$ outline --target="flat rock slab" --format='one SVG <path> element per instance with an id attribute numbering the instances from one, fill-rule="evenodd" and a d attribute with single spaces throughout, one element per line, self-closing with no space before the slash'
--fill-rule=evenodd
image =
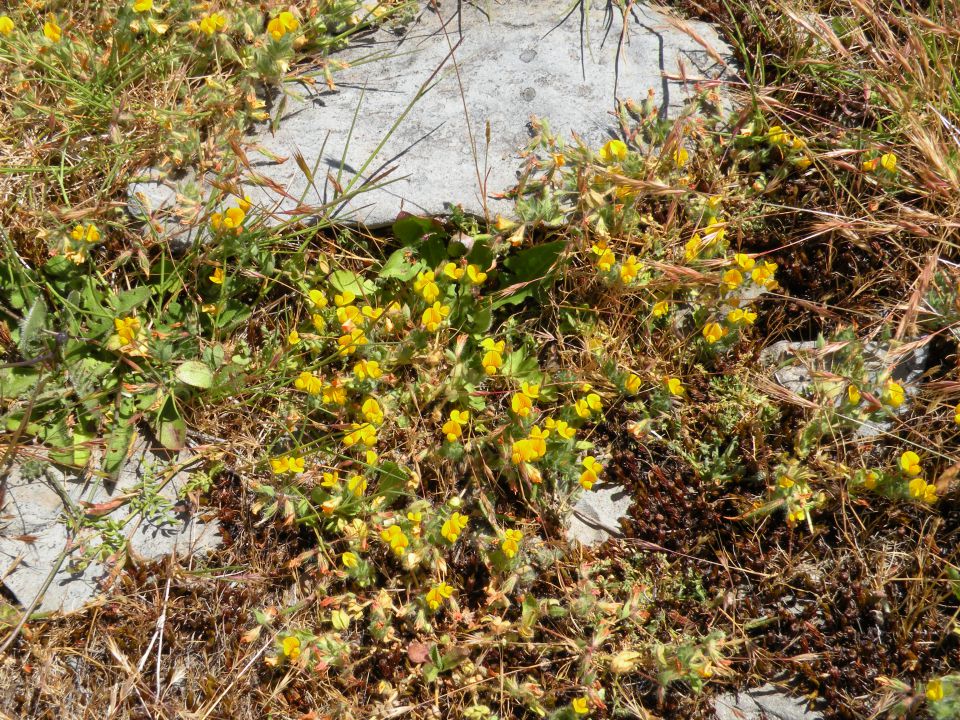
<path id="1" fill-rule="evenodd" d="M 168 507 L 166 513 L 133 510 L 133 499 L 123 500 L 124 495 L 143 496 L 144 487 L 156 482 L 156 496 L 163 505 L 173 505 L 188 476 L 187 472 L 172 472 L 168 478 L 165 474 L 176 460 L 160 458 L 140 442 L 115 483 L 108 485 L 93 478 L 81 479 L 67 475 L 51 466 L 46 466 L 41 473 L 29 472 L 22 466 L 15 466 L 7 477 L 3 506 L 0 510 L 0 577 L 8 590 L 14 594 L 22 606 L 28 607 L 40 593 L 58 559 L 70 542 L 72 548 L 35 608 L 36 612 L 71 611 L 78 609 L 102 592 L 101 584 L 110 571 L 108 565 L 96 559 L 82 564 L 83 547 L 92 549 L 101 542 L 94 528 L 83 528 L 76 534 L 66 525 L 63 499 L 56 485 L 77 505 L 87 503 L 100 506 L 117 501 L 118 507 L 103 517 L 123 523 L 117 532 L 127 539 L 130 550 L 143 559 L 154 560 L 173 553 L 186 557 L 220 546 L 217 521 L 204 522 Z"/>
<path id="2" fill-rule="evenodd" d="M 627 516 L 632 500 L 630 493 L 622 486 L 610 484 L 601 484 L 589 491 L 585 491 L 580 494 L 569 518 L 566 533 L 567 539 L 587 546 L 600 545 L 615 534 L 620 534 L 620 519 Z"/>
<path id="3" fill-rule="evenodd" d="M 254 176 L 261 175 L 262 186 L 244 188 L 255 202 L 282 220 L 301 203 L 314 209 L 327 204 L 326 214 L 374 227 L 392 222 L 400 211 L 430 215 L 448 214 L 454 202 L 473 215 L 513 214 L 513 203 L 496 197 L 517 184 L 522 152 L 531 140 L 530 117 L 546 118 L 552 133 L 568 142 L 574 132 L 595 149 L 617 134 L 616 99 L 643 101 L 651 89 L 661 113 L 675 115 L 694 94 L 696 81 L 717 79 L 726 66 L 713 58 L 728 58 L 732 53 L 708 24 L 684 21 L 693 33 L 684 33 L 657 11 L 633 4 L 627 18 L 608 0 L 585 0 L 580 4 L 543 0 L 474 3 L 445 0 L 436 11 L 429 2 L 401 35 L 386 28 L 353 40 L 351 47 L 329 59 L 348 66 L 334 73 L 337 88 L 299 86 L 300 99 L 288 98 L 276 135 L 263 128 L 251 139 L 282 160 L 249 152 Z M 157 178 L 132 186 L 132 196 L 156 212 L 176 198 L 176 188 Z M 388 183 L 340 204 L 335 203 L 332 177 L 342 188 Z M 312 185 L 293 157 L 298 151 L 312 170 Z M 696 33 L 714 52 L 710 53 L 691 36 Z"/>
<path id="4" fill-rule="evenodd" d="M 761 687 L 735 694 L 724 694 L 714 699 L 714 709 L 717 720 L 821 720 L 823 714 L 809 709 L 805 700 L 788 695 L 769 683 Z"/>

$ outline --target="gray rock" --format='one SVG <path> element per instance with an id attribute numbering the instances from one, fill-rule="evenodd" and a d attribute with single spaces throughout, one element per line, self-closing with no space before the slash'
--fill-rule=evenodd
<path id="1" fill-rule="evenodd" d="M 786 694 L 769 683 L 758 688 L 735 694 L 728 693 L 714 698 L 714 709 L 717 720 L 819 720 L 823 714 L 808 709 L 806 701 Z"/>
<path id="2" fill-rule="evenodd" d="M 773 369 L 773 377 L 782 386 L 801 396 L 808 397 L 818 389 L 817 375 L 834 372 L 837 352 L 842 348 L 842 343 L 829 344 L 819 349 L 815 341 L 799 342 L 782 341 L 773 344 L 764 349 L 760 356 L 760 363 Z M 901 415 L 908 411 L 911 399 L 919 392 L 919 385 L 928 363 L 929 347 L 925 345 L 902 352 L 896 351 L 892 345 L 867 342 L 863 345 L 864 368 L 872 384 L 879 385 L 887 377 L 894 379 L 904 387 L 906 401 L 896 412 Z M 894 424 L 888 420 L 877 422 L 865 420 L 859 424 L 856 434 L 860 438 L 872 437 L 889 430 Z M 832 389 L 839 394 L 834 400 L 838 405 L 841 401 L 840 393 L 844 390 L 838 386 Z"/>
<path id="3" fill-rule="evenodd" d="M 621 534 L 619 520 L 627 516 L 632 499 L 629 492 L 621 486 L 610 484 L 598 484 L 592 490 L 582 492 L 573 507 L 566 533 L 568 539 L 589 546 L 600 544 L 610 538 Z"/>
<path id="4" fill-rule="evenodd" d="M 85 560 L 83 550 L 94 550 L 101 540 L 94 529 L 86 528 L 74 533 L 68 528 L 61 495 L 54 488 L 58 484 L 74 505 L 108 503 L 126 493 L 142 492 L 145 484 L 161 477 L 177 460 L 167 461 L 150 452 L 145 443 L 140 441 L 116 482 L 108 486 L 95 479 L 81 480 L 48 466 L 38 478 L 25 472 L 23 466 L 15 466 L 7 478 L 4 506 L 0 512 L 0 578 L 25 608 L 34 601 L 64 550 L 70 546 L 62 564 L 36 608 L 40 612 L 60 611 L 69 612 L 80 608 L 101 592 L 101 583 L 109 572 L 108 564 L 100 558 Z M 122 522 L 119 532 L 126 538 L 127 550 L 139 558 L 154 560 L 173 553 L 186 557 L 216 548 L 220 543 L 217 521 L 205 522 L 169 512 L 153 514 L 135 511 L 130 504 L 123 504 L 105 517 Z M 167 484 L 157 490 L 157 496 L 172 505 L 187 479 L 187 472 L 173 472 Z"/>
<path id="5" fill-rule="evenodd" d="M 496 197 L 516 185 L 523 151 L 530 141 L 529 120 L 534 116 L 548 120 L 552 132 L 568 142 L 573 132 L 594 149 L 617 134 L 616 99 L 643 101 L 651 89 L 664 114 L 676 114 L 694 93 L 694 81 L 716 79 L 725 69 L 697 42 L 653 9 L 632 5 L 625 29 L 621 12 L 609 0 L 587 0 L 580 4 L 539 0 L 504 3 L 442 2 L 439 15 L 428 2 L 401 36 L 384 29 L 360 39 L 330 60 L 347 67 L 335 73 L 336 91 L 321 85 L 300 88 L 298 98 L 288 97 L 278 131 L 259 130 L 252 140 L 284 161 L 250 152 L 252 172 L 243 190 L 276 221 L 296 215 L 328 215 L 373 226 L 391 223 L 400 211 L 429 215 L 449 213 L 452 201 L 473 215 L 513 214 L 513 202 Z M 689 28 L 715 50 L 717 58 L 732 54 L 710 25 L 688 22 Z M 130 192 L 145 194 L 156 207 L 170 203 L 170 191 L 139 185 Z M 343 202 L 335 198 L 334 183 L 365 192 Z M 294 158 L 299 151 L 315 180 L 311 184 Z"/>
<path id="6" fill-rule="evenodd" d="M 194 172 L 165 173 L 159 169 L 154 168 L 148 170 L 128 186 L 128 207 L 133 215 L 145 223 L 145 232 L 148 237 L 162 237 L 177 251 L 184 250 L 198 239 L 200 231 L 197 221 L 204 213 L 204 206 L 211 194 L 212 186 L 202 180 L 198 181 Z"/>

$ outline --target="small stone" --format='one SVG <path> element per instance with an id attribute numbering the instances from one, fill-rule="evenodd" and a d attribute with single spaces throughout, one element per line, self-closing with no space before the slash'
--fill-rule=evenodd
<path id="1" fill-rule="evenodd" d="M 158 479 L 173 464 L 185 458 L 165 458 L 155 454 L 141 439 L 115 481 L 109 484 L 90 478 L 84 480 L 64 473 L 52 466 L 42 466 L 42 472 L 27 471 L 27 466 L 14 466 L 8 476 L 3 508 L 0 512 L 0 573 L 6 586 L 25 608 L 32 604 L 69 541 L 80 546 L 71 549 L 35 608 L 39 612 L 70 612 L 81 608 L 101 592 L 100 582 L 107 576 L 109 568 L 97 559 L 83 559 L 83 548 L 99 545 L 96 530 L 84 528 L 76 537 L 68 537 L 68 529 L 62 518 L 64 510 L 61 495 L 54 488 L 56 483 L 77 506 L 88 507 L 117 500 L 124 493 L 143 489 L 145 482 Z M 220 543 L 217 521 L 206 522 L 175 512 L 167 518 L 151 517 L 134 511 L 129 503 L 118 506 L 108 517 L 126 521 L 123 530 L 132 553 L 141 558 L 155 560 L 170 554 L 186 557 L 214 550 Z M 187 473 L 177 471 L 157 494 L 162 501 L 174 503 L 187 478 Z"/>
<path id="2" fill-rule="evenodd" d="M 611 484 L 598 484 L 592 490 L 582 492 L 573 507 L 566 533 L 567 539 L 588 546 L 601 544 L 614 535 L 620 535 L 620 519 L 627 516 L 632 500 L 630 493 L 622 486 Z"/>
<path id="3" fill-rule="evenodd" d="M 806 701 L 786 694 L 771 684 L 767 684 L 758 688 L 735 694 L 729 693 L 718 696 L 713 701 L 714 709 L 717 720 L 821 720 L 823 714 L 808 709 Z"/>

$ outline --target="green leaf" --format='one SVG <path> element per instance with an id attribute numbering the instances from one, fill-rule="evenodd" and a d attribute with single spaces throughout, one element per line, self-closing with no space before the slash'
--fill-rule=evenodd
<path id="1" fill-rule="evenodd" d="M 492 322 L 492 318 L 493 306 L 492 302 L 486 302 L 472 313 L 472 325 L 471 329 L 474 334 L 481 335 L 486 333 L 490 329 Z"/>
<path id="2" fill-rule="evenodd" d="M 188 385 L 202 389 L 206 389 L 210 388 L 213 382 L 213 373 L 211 369 L 202 362 L 194 360 L 184 362 L 176 369 L 175 374 L 178 380 Z"/>
<path id="3" fill-rule="evenodd" d="M 178 412 L 173 396 L 168 395 L 156 418 L 155 431 L 162 446 L 171 450 L 181 450 L 186 443 L 186 424 Z"/>
<path id="4" fill-rule="evenodd" d="M 38 296 L 20 323 L 20 335 L 18 345 L 19 351 L 25 356 L 32 354 L 39 347 L 43 347 L 42 332 L 45 328 L 47 313 L 45 302 L 43 298 Z"/>
<path id="5" fill-rule="evenodd" d="M 101 469 L 109 477 L 115 479 L 118 475 L 127 457 L 134 434 L 134 426 L 132 418 L 136 408 L 135 403 L 132 398 L 123 397 L 113 420 L 106 442 L 106 447 Z"/>
<path id="6" fill-rule="evenodd" d="M 331 286 L 341 293 L 346 292 L 350 292 L 359 297 L 366 297 L 370 296 L 376 292 L 376 285 L 357 274 L 347 270 L 337 270 L 332 273 L 329 279 Z"/>
<path id="7" fill-rule="evenodd" d="M 504 376 L 512 377 L 522 381 L 533 382 L 539 382 L 541 375 L 536 358 L 528 357 L 526 353 L 521 347 L 509 354 L 505 360 L 502 370 Z"/>
<path id="8" fill-rule="evenodd" d="M 153 294 L 153 288 L 150 286 L 141 286 L 125 291 L 116 296 L 111 303 L 114 310 L 118 315 L 126 315 L 133 309 L 144 303 Z"/>
<path id="9" fill-rule="evenodd" d="M 395 501 L 406 494 L 405 489 L 408 477 L 408 473 L 400 466 L 393 462 L 385 462 L 378 466 L 379 480 L 376 495 L 384 498 L 384 506 L 388 507 Z"/>
<path id="10" fill-rule="evenodd" d="M 440 234 L 444 231 L 442 225 L 436 220 L 432 218 L 420 217 L 413 215 L 403 215 L 395 220 L 392 227 L 394 237 L 405 245 L 415 245 L 428 236 Z"/>
<path id="11" fill-rule="evenodd" d="M 528 248 L 504 260 L 504 264 L 510 272 L 505 274 L 503 283 L 509 294 L 495 302 L 493 307 L 499 307 L 506 303 L 517 304 L 540 289 L 544 283 L 552 274 L 556 264 L 566 244 L 562 239 L 553 242 Z"/>
<path id="12" fill-rule="evenodd" d="M 413 247 L 427 266 L 434 269 L 447 258 L 447 249 L 444 242 L 445 235 L 441 224 L 436 219 L 406 215 L 397 219 L 393 225 L 394 236 L 405 246 Z"/>
<path id="13" fill-rule="evenodd" d="M 412 263 L 408 261 L 409 250 L 402 248 L 393 252 L 384 264 L 378 276 L 385 279 L 394 278 L 403 282 L 407 282 L 414 278 L 423 268 L 422 263 L 416 262 Z"/>
<path id="14" fill-rule="evenodd" d="M 161 419 L 158 424 L 158 438 L 162 446 L 171 450 L 179 450 L 183 448 L 186 442 L 186 433 L 187 427 L 185 421 L 178 417 L 170 420 Z"/>
<path id="15" fill-rule="evenodd" d="M 16 399 L 22 397 L 26 397 L 29 392 L 35 388 L 40 377 L 37 369 L 30 367 L 0 368 L 0 399 Z"/>

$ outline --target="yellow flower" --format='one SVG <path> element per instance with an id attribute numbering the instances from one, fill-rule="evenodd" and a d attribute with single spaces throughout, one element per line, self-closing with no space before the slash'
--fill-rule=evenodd
<path id="1" fill-rule="evenodd" d="M 694 234 L 685 244 L 685 250 L 684 255 L 685 261 L 690 262 L 698 257 L 703 247 L 703 243 L 699 234 Z"/>
<path id="2" fill-rule="evenodd" d="M 623 261 L 620 270 L 620 277 L 623 283 L 628 284 L 632 283 L 637 277 L 642 267 L 635 255 L 631 255 Z"/>
<path id="3" fill-rule="evenodd" d="M 481 285 L 487 280 L 487 273 L 482 271 L 477 265 L 471 264 L 467 266 L 466 272 L 468 279 L 473 285 Z"/>
<path id="4" fill-rule="evenodd" d="M 850 384 L 847 388 L 847 396 L 850 404 L 854 405 L 858 405 L 861 400 L 861 393 L 858 387 L 854 384 Z"/>
<path id="5" fill-rule="evenodd" d="M 153 0 L 134 0 L 132 7 L 135 13 L 140 13 L 147 12 L 153 9 Z"/>
<path id="6" fill-rule="evenodd" d="M 210 37 L 217 32 L 223 30 L 226 24 L 226 17 L 217 11 L 208 15 L 203 16 L 199 23 L 199 30 Z M 241 214 L 244 212 L 240 210 Z"/>
<path id="7" fill-rule="evenodd" d="M 743 280 L 743 276 L 741 272 L 735 268 L 730 268 L 724 272 L 722 279 L 724 287 L 727 291 L 732 291 L 739 287 Z"/>
<path id="8" fill-rule="evenodd" d="M 132 316 L 120 319 L 114 319 L 115 328 L 122 344 L 126 346 L 134 344 L 139 334 L 141 327 L 141 322 L 135 317 Z"/>
<path id="9" fill-rule="evenodd" d="M 222 285 L 224 281 L 225 277 L 223 268 L 218 266 L 214 270 L 214 271 L 209 277 L 210 281 L 215 284 Z"/>
<path id="10" fill-rule="evenodd" d="M 272 472 L 275 474 L 282 474 L 289 471 L 289 458 L 285 456 L 282 456 L 277 458 L 272 458 L 270 461 Z"/>
<path id="11" fill-rule="evenodd" d="M 352 304 L 338 307 L 336 311 L 337 317 L 343 331 L 346 332 L 352 329 L 355 325 L 355 321 L 361 314 L 361 310 Z"/>
<path id="12" fill-rule="evenodd" d="M 575 437 L 576 433 L 576 429 L 570 426 L 567 422 L 562 420 L 557 421 L 552 418 L 547 418 L 544 423 L 546 428 L 552 431 L 555 430 L 558 435 L 566 439 L 571 439 Z"/>
<path id="13" fill-rule="evenodd" d="M 741 270 L 745 271 L 749 271 L 753 269 L 755 265 L 755 260 L 750 256 L 743 253 L 737 253 L 732 257 Z"/>
<path id="14" fill-rule="evenodd" d="M 600 412 L 602 409 L 602 401 L 598 394 L 590 393 L 587 396 L 576 401 L 575 406 L 575 410 L 578 416 L 584 419 L 589 418 L 593 412 Z"/>
<path id="15" fill-rule="evenodd" d="M 796 484 L 795 480 L 788 475 L 783 475 L 779 477 L 778 482 L 779 487 L 783 489 L 788 490 Z"/>
<path id="16" fill-rule="evenodd" d="M 863 484 L 866 489 L 871 490 L 875 489 L 877 485 L 879 478 L 879 474 L 876 472 L 871 470 L 865 474 Z"/>
<path id="17" fill-rule="evenodd" d="M 14 24 L 11 18 L 6 15 L 0 15 L 0 35 L 8 36 L 12 33 L 15 28 Z"/>
<path id="18" fill-rule="evenodd" d="M 550 429 L 544 430 L 535 425 L 531 430 L 529 438 L 530 449 L 533 456 L 531 459 L 534 460 L 538 459 L 546 454 L 546 439 L 549 437 Z"/>
<path id="19" fill-rule="evenodd" d="M 409 540 L 400 527 L 396 525 L 392 525 L 381 532 L 381 538 L 389 544 L 391 548 L 398 557 L 402 555 L 405 548 L 409 547 Z"/>
<path id="20" fill-rule="evenodd" d="M 449 415 L 449 419 L 444 424 L 441 429 L 445 435 L 448 442 L 454 442 L 462 436 L 463 426 L 469 422 L 469 411 L 452 410 Z"/>
<path id="21" fill-rule="evenodd" d="M 891 173 L 896 172 L 897 166 L 897 156 L 893 153 L 884 153 L 879 160 L 880 166 L 886 171 Z"/>
<path id="22" fill-rule="evenodd" d="M 672 154 L 672 160 L 677 167 L 682 167 L 689 161 L 689 153 L 685 147 L 678 147 Z"/>
<path id="23" fill-rule="evenodd" d="M 467 517 L 458 512 L 454 512 L 449 519 L 444 522 L 441 528 L 441 534 L 449 543 L 455 543 L 462 532 L 466 528 L 468 521 Z"/>
<path id="24" fill-rule="evenodd" d="M 44 24 L 43 31 L 44 36 L 52 43 L 58 43 L 61 39 L 62 35 L 62 31 L 60 27 L 51 15 Z"/>
<path id="25" fill-rule="evenodd" d="M 360 442 L 367 447 L 372 447 L 376 444 L 377 438 L 376 429 L 371 423 L 351 423 L 351 429 L 344 437 L 343 442 L 346 447 L 352 447 Z"/>
<path id="26" fill-rule="evenodd" d="M 738 308 L 734 308 L 727 316 L 728 323 L 737 324 L 743 322 L 747 324 L 752 324 L 755 320 L 757 316 L 755 312 Z"/>
<path id="27" fill-rule="evenodd" d="M 303 371 L 298 376 L 294 383 L 295 388 L 299 390 L 304 391 L 313 396 L 319 395 L 322 391 L 323 387 L 322 379 L 309 372 Z"/>
<path id="28" fill-rule="evenodd" d="M 584 469 L 579 478 L 580 485 L 586 490 L 591 490 L 594 484 L 599 481 L 599 476 L 604 470 L 603 466 L 592 456 L 586 456 L 582 462 Z"/>
<path id="29" fill-rule="evenodd" d="M 925 695 L 928 700 L 934 702 L 942 700 L 944 696 L 944 692 L 941 680 L 939 679 L 935 679 L 926 684 Z"/>
<path id="30" fill-rule="evenodd" d="M 781 126 L 776 125 L 769 128 L 767 136 L 771 143 L 776 144 L 786 144 L 790 142 L 791 136 L 783 130 Z"/>
<path id="31" fill-rule="evenodd" d="M 519 530 L 506 530 L 504 533 L 504 538 L 501 544 L 501 548 L 505 556 L 512 559 L 518 553 L 520 544 L 523 539 L 523 533 Z"/>
<path id="32" fill-rule="evenodd" d="M 587 696 L 583 696 L 574 699 L 571 703 L 571 707 L 577 715 L 587 715 L 590 711 Z"/>
<path id="33" fill-rule="evenodd" d="M 625 159 L 627 155 L 627 147 L 625 143 L 618 139 L 612 139 L 602 146 L 598 153 L 600 160 L 604 163 L 608 164 L 617 161 L 621 161 Z"/>
<path id="34" fill-rule="evenodd" d="M 357 348 L 367 344 L 368 341 L 362 329 L 356 328 L 338 338 L 338 344 L 339 348 L 338 352 L 341 356 L 353 354 Z"/>
<path id="35" fill-rule="evenodd" d="M 878 158 L 873 158 L 862 162 L 861 167 L 862 171 L 867 172 L 873 172 L 877 167 L 879 162 Z"/>
<path id="36" fill-rule="evenodd" d="M 616 262 L 616 258 L 614 254 L 611 250 L 607 249 L 600 254 L 596 261 L 597 268 L 604 272 L 608 272 Z"/>
<path id="37" fill-rule="evenodd" d="M 93 224 L 87 225 L 76 225 L 71 232 L 71 236 L 76 242 L 84 241 L 91 244 L 99 241 L 101 236 L 98 228 Z"/>
<path id="38" fill-rule="evenodd" d="M 382 371 L 379 362 L 374 360 L 366 360 L 365 359 L 357 362 L 354 366 L 353 371 L 355 376 L 360 380 L 371 379 L 375 380 L 382 376 Z"/>
<path id="39" fill-rule="evenodd" d="M 954 411 L 954 422 L 959 425 L 960 425 L 960 404 L 959 404 L 955 406 Z"/>
<path id="40" fill-rule="evenodd" d="M 327 488 L 335 488 L 339 482 L 339 471 L 335 471 L 331 472 L 323 472 L 322 475 L 321 486 Z"/>
<path id="41" fill-rule="evenodd" d="M 362 316 L 368 320 L 376 321 L 384 314 L 385 310 L 382 308 L 376 308 L 369 305 L 364 305 L 361 309 Z"/>
<path id="42" fill-rule="evenodd" d="M 641 386 L 642 380 L 636 373 L 630 373 L 625 382 L 625 389 L 631 394 L 637 394 Z"/>
<path id="43" fill-rule="evenodd" d="M 287 636 L 282 641 L 282 647 L 283 655 L 292 662 L 297 660 L 301 653 L 301 641 L 295 636 Z"/>
<path id="44" fill-rule="evenodd" d="M 342 553 L 341 558 L 341 562 L 347 569 L 352 569 L 358 566 L 359 560 L 358 556 L 354 553 L 349 551 Z"/>
<path id="45" fill-rule="evenodd" d="M 896 408 L 903 404 L 905 397 L 905 392 L 903 387 L 897 382 L 892 380 L 888 380 L 882 394 L 882 398 L 884 402 L 894 408 Z"/>
<path id="46" fill-rule="evenodd" d="M 419 272 L 417 279 L 414 284 L 414 290 L 423 297 L 427 303 L 433 303 L 439 296 L 439 288 L 435 281 L 435 275 L 433 271 L 428 270 Z"/>
<path id="47" fill-rule="evenodd" d="M 435 611 L 439 609 L 445 600 L 451 597 L 453 592 L 453 588 L 445 582 L 441 582 L 433 586 L 427 593 L 425 599 L 430 610 Z"/>
<path id="48" fill-rule="evenodd" d="M 536 454 L 532 447 L 529 439 L 525 438 L 513 442 L 511 450 L 511 459 L 513 464 L 519 465 L 536 459 Z"/>
<path id="49" fill-rule="evenodd" d="M 381 425 L 384 421 L 384 414 L 377 400 L 371 397 L 365 400 L 361 407 L 361 411 L 364 417 L 370 422 L 376 425 Z"/>
<path id="50" fill-rule="evenodd" d="M 219 310 L 217 304 L 213 303 L 206 303 L 201 305 L 201 310 L 205 313 L 211 315 L 217 314 Z"/>
<path id="51" fill-rule="evenodd" d="M 322 309 L 328 305 L 328 300 L 324 293 L 318 289 L 311 289 L 308 294 L 310 302 L 317 308 Z"/>
<path id="52" fill-rule="evenodd" d="M 284 11 L 268 22 L 267 31 L 274 40 L 278 41 L 284 37 L 287 33 L 295 31 L 299 26 L 299 22 L 295 16 L 289 11 Z"/>
<path id="53" fill-rule="evenodd" d="M 917 453 L 908 450 L 902 453 L 899 463 L 902 470 L 911 476 L 919 475 L 921 471 L 920 463 L 920 459 Z"/>
<path id="54" fill-rule="evenodd" d="M 443 305 L 438 301 L 433 303 L 432 307 L 427 308 L 423 313 L 421 320 L 422 325 L 427 331 L 432 333 L 437 331 L 445 318 L 449 315 L 450 309 L 447 305 Z"/>
<path id="55" fill-rule="evenodd" d="M 443 272 L 444 275 L 453 280 L 458 280 L 462 278 L 465 271 L 463 268 L 452 262 L 449 262 L 444 265 Z"/>
<path id="56" fill-rule="evenodd" d="M 334 295 L 334 303 L 338 308 L 350 305 L 352 305 L 356 299 L 356 295 L 352 292 L 347 290 L 342 293 L 338 293 Z"/>
<path id="57" fill-rule="evenodd" d="M 304 458 L 297 456 L 290 456 L 288 462 L 288 467 L 290 472 L 295 473 L 302 473 L 305 467 L 305 463 Z"/>
<path id="58" fill-rule="evenodd" d="M 538 384 L 531 384 L 527 382 L 522 382 L 521 391 L 513 395 L 511 399 L 511 407 L 514 413 L 521 417 L 527 417 L 530 413 L 533 407 L 533 400 L 539 399 L 539 392 L 540 388 Z"/>
<path id="59" fill-rule="evenodd" d="M 346 389 L 340 385 L 339 381 L 334 381 L 334 383 L 324 386 L 322 393 L 322 399 L 325 404 L 344 405 L 346 401 Z"/>
<path id="60" fill-rule="evenodd" d="M 670 308 L 669 302 L 665 300 L 660 300 L 653 305 L 652 311 L 652 315 L 657 318 L 661 317 L 665 315 L 669 312 Z"/>
<path id="61" fill-rule="evenodd" d="M 287 337 L 287 342 L 289 346 L 294 346 L 300 343 L 301 339 L 296 329 L 290 331 Z"/>
<path id="62" fill-rule="evenodd" d="M 354 496 L 361 496 L 366 490 L 368 486 L 367 480 L 361 475 L 357 475 L 355 474 L 348 479 L 347 484 L 348 489 Z"/>
<path id="63" fill-rule="evenodd" d="M 685 389 L 680 379 L 675 377 L 667 376 L 663 378 L 669 393 L 674 396 L 681 396 L 685 393 Z"/>
<path id="64" fill-rule="evenodd" d="M 760 265 L 756 265 L 751 272 L 751 277 L 754 283 L 764 286 L 769 290 L 773 290 L 777 285 L 774 276 L 778 268 L 776 263 L 764 262 Z"/>
<path id="65" fill-rule="evenodd" d="M 800 507 L 787 513 L 787 524 L 791 527 L 807 518 L 804 508 Z"/>
<path id="66" fill-rule="evenodd" d="M 923 478 L 917 477 L 910 481 L 908 487 L 911 496 L 917 499 L 923 499 L 927 485 Z"/>
<path id="67" fill-rule="evenodd" d="M 485 338 L 481 343 L 481 347 L 486 351 L 482 358 L 481 363 L 486 374 L 493 375 L 503 366 L 503 361 L 502 354 L 505 348 L 505 341 L 495 341 L 491 338 Z"/>
<path id="68" fill-rule="evenodd" d="M 725 330 L 722 326 L 715 322 L 710 322 L 703 329 L 703 335 L 709 344 L 713 344 L 720 340 L 725 335 Z"/>

